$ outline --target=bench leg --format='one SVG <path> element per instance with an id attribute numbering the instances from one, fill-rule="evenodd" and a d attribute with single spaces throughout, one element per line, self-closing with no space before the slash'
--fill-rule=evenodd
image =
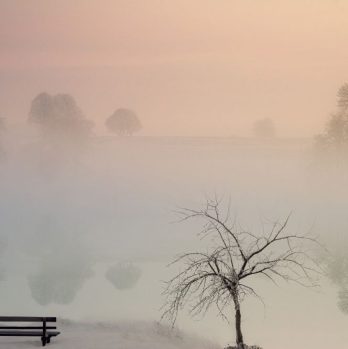
<path id="1" fill-rule="evenodd" d="M 42 346 L 45 346 L 46 344 L 46 337 L 42 336 L 44 337 L 41 337 Z"/>
<path id="2" fill-rule="evenodd" d="M 47 343 L 49 344 L 51 340 L 51 337 L 47 337 Z"/>

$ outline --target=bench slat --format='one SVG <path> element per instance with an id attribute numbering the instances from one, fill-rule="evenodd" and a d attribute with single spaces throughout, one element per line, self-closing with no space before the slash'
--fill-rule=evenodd
<path id="1" fill-rule="evenodd" d="M 18 316 L 0 316 L 0 322 L 42 322 L 44 321 L 49 322 L 56 322 L 56 317 L 36 317 Z"/>
<path id="2" fill-rule="evenodd" d="M 43 327 L 37 326 L 0 326 L 0 330 L 9 330 L 13 329 L 13 330 L 17 329 L 28 330 L 43 330 Z M 55 329 L 58 327 L 54 326 L 46 326 L 47 331 L 48 330 Z"/>
<path id="3" fill-rule="evenodd" d="M 41 337 L 42 335 L 42 331 L 0 331 L 0 336 L 36 336 Z M 60 334 L 60 332 L 56 331 L 47 331 L 46 333 L 46 337 L 51 337 L 56 336 Z"/>

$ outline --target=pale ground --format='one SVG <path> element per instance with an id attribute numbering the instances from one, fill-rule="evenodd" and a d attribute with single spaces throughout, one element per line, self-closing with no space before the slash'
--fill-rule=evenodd
<path id="1" fill-rule="evenodd" d="M 45 348 L 58 349 L 74 349 L 78 348 L 89 349 L 188 349 L 216 349 L 221 347 L 214 344 L 186 334 L 171 333 L 167 328 L 155 323 L 136 322 L 122 323 L 100 323 L 96 324 L 86 323 L 77 323 L 64 320 L 58 323 L 58 327 L 61 333 L 58 337 L 52 339 L 50 343 Z M 0 337 L 0 348 L 13 349 L 20 349 L 24 348 L 28 349 L 41 347 L 40 338 L 36 337 L 32 338 L 28 337 Z"/>

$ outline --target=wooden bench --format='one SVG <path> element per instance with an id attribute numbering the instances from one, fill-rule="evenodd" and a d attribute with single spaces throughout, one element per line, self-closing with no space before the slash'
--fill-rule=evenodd
<path id="1" fill-rule="evenodd" d="M 61 332 L 55 331 L 57 326 L 47 325 L 47 323 L 56 323 L 56 317 L 37 317 L 15 316 L 0 316 L 0 336 L 22 336 L 37 337 L 41 337 L 42 346 L 46 346 L 46 343 L 50 343 L 50 339 L 60 334 Z M 14 323 L 12 322 L 25 323 L 32 323 L 27 325 L 19 325 L 5 324 L 8 323 Z M 32 324 L 39 322 L 43 324 L 38 325 Z"/>

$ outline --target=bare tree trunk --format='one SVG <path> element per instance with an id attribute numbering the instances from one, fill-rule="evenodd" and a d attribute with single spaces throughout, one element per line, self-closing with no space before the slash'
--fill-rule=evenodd
<path id="1" fill-rule="evenodd" d="M 243 336 L 241 328 L 241 317 L 240 304 L 237 296 L 234 297 L 235 311 L 235 322 L 236 336 L 236 340 L 237 348 L 240 349 L 244 349 L 244 343 Z"/>

